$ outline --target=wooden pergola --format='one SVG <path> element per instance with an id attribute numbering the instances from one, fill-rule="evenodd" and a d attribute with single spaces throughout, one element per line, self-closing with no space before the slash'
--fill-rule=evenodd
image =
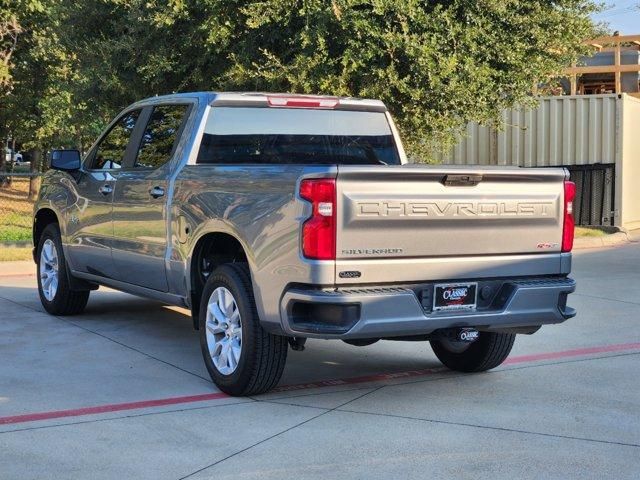
<path id="1" fill-rule="evenodd" d="M 640 35 L 615 35 L 611 36 L 600 37 L 586 42 L 586 44 L 594 47 L 600 52 L 614 52 L 614 61 L 613 65 L 592 66 L 576 66 L 575 64 L 565 70 L 565 72 L 570 79 L 571 91 L 571 95 L 576 95 L 577 91 L 577 76 L 585 74 L 606 74 L 610 73 L 614 74 L 615 93 L 622 93 L 621 84 L 621 74 L 629 72 L 640 72 L 640 64 L 629 64 L 625 65 L 621 64 L 621 51 L 636 51 L 640 50 Z M 634 96 L 640 96 L 639 92 L 626 92 Z"/>

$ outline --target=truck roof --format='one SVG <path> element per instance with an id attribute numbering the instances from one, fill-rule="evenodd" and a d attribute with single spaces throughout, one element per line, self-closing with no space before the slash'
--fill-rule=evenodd
<path id="1" fill-rule="evenodd" d="M 316 95 L 281 93 L 251 92 L 191 92 L 151 97 L 135 103 L 136 106 L 152 104 L 169 101 L 177 101 L 188 98 L 196 98 L 204 103 L 216 106 L 238 107 L 242 106 L 251 107 L 267 107 L 271 106 L 296 108 L 327 108 L 345 110 L 355 110 L 387 112 L 386 107 L 382 101 L 373 99 L 361 99 L 353 97 L 343 97 L 323 95 Z"/>

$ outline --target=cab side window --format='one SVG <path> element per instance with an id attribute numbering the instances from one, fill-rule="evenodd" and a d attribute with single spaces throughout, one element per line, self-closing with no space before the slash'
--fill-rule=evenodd
<path id="1" fill-rule="evenodd" d="M 135 168 L 157 168 L 168 162 L 172 156 L 178 139 L 178 135 L 189 105 L 163 105 L 154 108 L 142 137 L 135 163 Z"/>
<path id="2" fill-rule="evenodd" d="M 131 136 L 141 112 L 140 110 L 135 110 L 124 115 L 111 129 L 98 145 L 93 159 L 91 163 L 91 169 L 95 170 L 110 169 L 117 169 L 122 167 L 126 150 L 130 140 Z"/>

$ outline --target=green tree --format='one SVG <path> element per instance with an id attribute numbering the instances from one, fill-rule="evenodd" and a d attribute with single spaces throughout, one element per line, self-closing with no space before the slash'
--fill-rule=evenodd
<path id="1" fill-rule="evenodd" d="M 9 89 L 12 75 L 11 70 L 13 65 L 12 56 L 18 44 L 18 39 L 23 30 L 19 20 L 20 12 L 28 10 L 34 10 L 40 8 L 40 2 L 36 0 L 0 0 L 0 94 L 5 93 Z"/>
<path id="2" fill-rule="evenodd" d="M 14 62 L 11 70 L 12 86 L 0 96 L 0 133 L 5 138 L 9 135 L 18 140 L 23 149 L 34 150 L 37 154 L 51 147 L 77 146 L 87 142 L 99 132 L 111 112 L 102 116 L 87 104 L 87 91 L 82 88 L 91 81 L 86 78 L 91 67 L 79 65 L 72 43 L 67 40 L 74 29 L 63 23 L 65 9 L 73 6 L 66 2 L 56 1 L 38 2 L 24 2 L 16 17 L 21 29 L 21 33 L 13 53 Z M 91 38 L 85 35 L 82 40 L 90 42 Z"/>
<path id="3" fill-rule="evenodd" d="M 18 37 L 21 31 L 21 28 L 15 15 L 7 9 L 0 10 L 0 88 L 7 88 L 11 77 L 10 73 L 11 57 L 16 47 Z"/>

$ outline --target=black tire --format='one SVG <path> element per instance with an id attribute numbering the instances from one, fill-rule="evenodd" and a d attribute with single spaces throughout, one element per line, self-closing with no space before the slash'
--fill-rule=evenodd
<path id="1" fill-rule="evenodd" d="M 80 314 L 86 306 L 90 292 L 89 290 L 71 290 L 70 285 L 68 269 L 62 246 L 60 231 L 58 225 L 54 223 L 47 226 L 44 230 L 39 240 L 37 248 L 37 269 L 38 291 L 41 302 L 46 311 L 51 314 L 61 316 Z M 58 267 L 57 274 L 58 283 L 55 293 L 51 299 L 47 299 L 43 290 L 43 281 L 41 274 L 42 250 L 47 240 L 52 241 L 55 247 L 58 261 L 57 263 Z"/>
<path id="2" fill-rule="evenodd" d="M 214 270 L 207 280 L 203 292 L 200 305 L 200 343 L 205 364 L 213 381 L 223 392 L 235 396 L 255 395 L 266 392 L 276 386 L 282 375 L 286 361 L 288 349 L 287 338 L 268 333 L 261 327 L 255 304 L 249 269 L 247 263 L 230 263 L 221 266 Z M 240 314 L 242 335 L 241 354 L 234 371 L 229 374 L 223 374 L 216 368 L 210 354 L 207 339 L 207 311 L 209 299 L 217 287 L 225 287 L 233 296 Z"/>
<path id="3" fill-rule="evenodd" d="M 486 371 L 496 367 L 503 363 L 510 353 L 515 340 L 515 334 L 488 332 L 480 332 L 479 338 L 462 351 L 452 351 L 452 349 L 447 347 L 447 343 L 439 340 L 433 340 L 430 342 L 433 350 L 438 359 L 447 367 L 452 370 L 463 372 L 477 372 Z"/>

